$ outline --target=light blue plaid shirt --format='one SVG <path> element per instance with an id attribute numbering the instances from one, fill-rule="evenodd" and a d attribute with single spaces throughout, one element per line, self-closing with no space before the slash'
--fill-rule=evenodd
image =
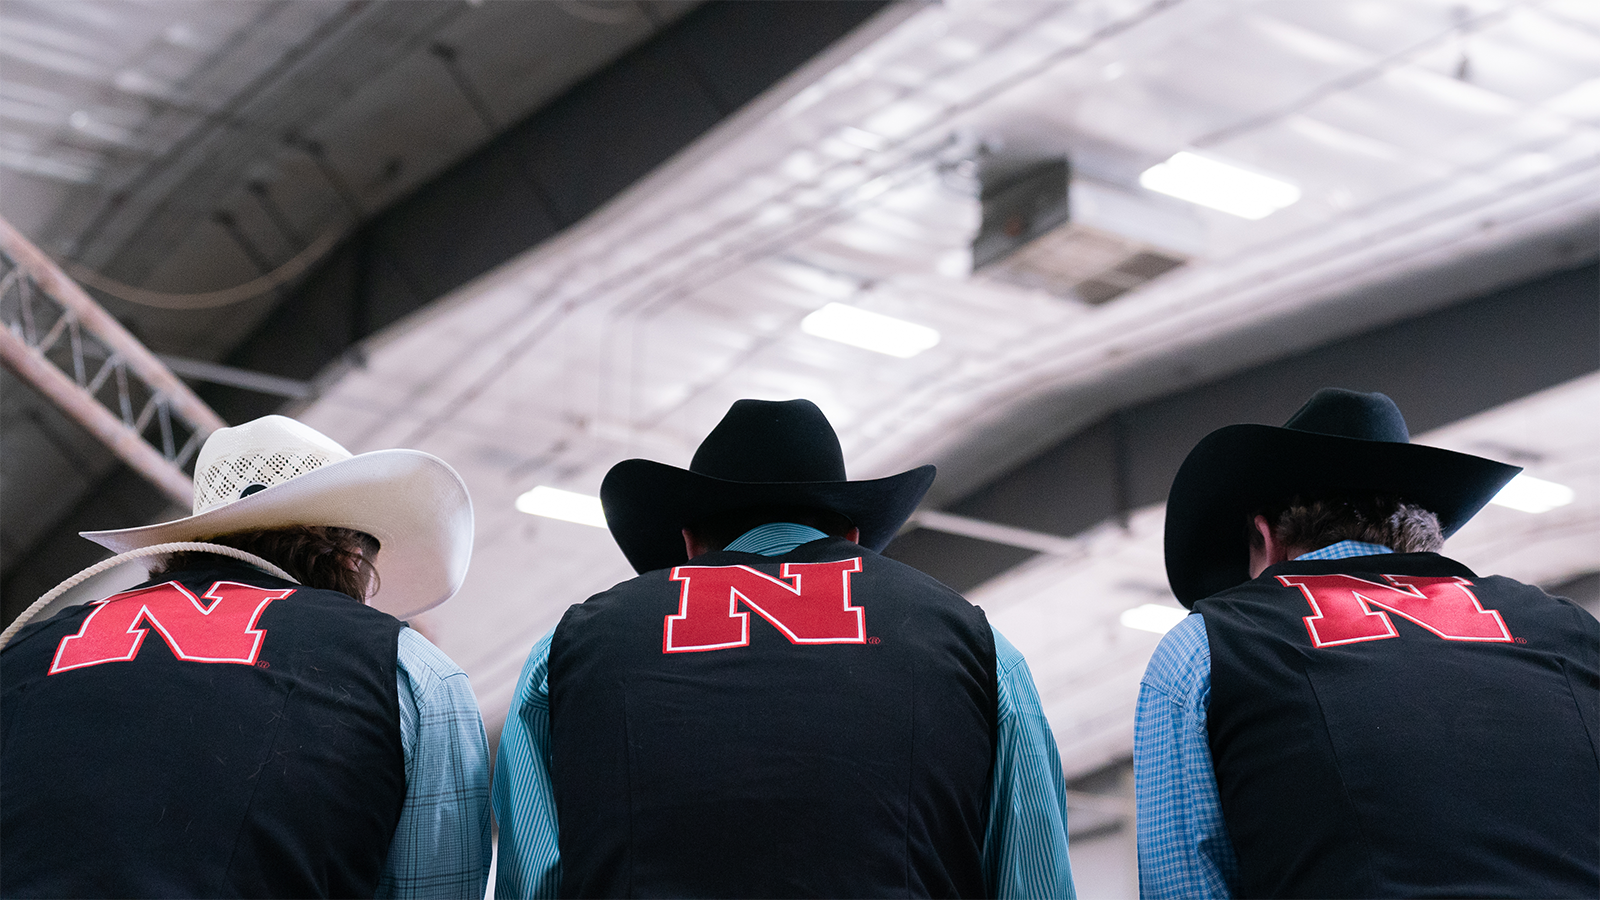
<path id="1" fill-rule="evenodd" d="M 1207 721 L 1210 685 L 1209 645 L 1202 615 L 1191 614 L 1168 632 L 1153 655 L 1142 680 L 1136 709 L 1134 754 L 1140 891 L 1142 898 L 1233 898 L 1237 882 L 1237 861 L 1224 824 L 1208 740 Z M 1387 546 L 1353 541 L 1343 541 L 1295 558 L 1299 560 L 1334 559 L 1392 553 Z"/>
<path id="2" fill-rule="evenodd" d="M 997 658 L 998 736 L 991 785 L 990 811 L 982 854 L 983 874 L 988 895 L 999 898 L 1075 898 L 1067 849 L 1067 814 L 1065 785 L 1058 751 L 1024 658 L 1002 635 L 994 631 Z M 493 806 L 500 830 L 496 898 L 552 898 L 559 895 L 560 877 L 557 820 L 549 767 L 548 656 L 553 630 L 535 645 L 519 679 L 519 687 L 501 737 L 493 786 Z M 786 523 L 773 523 L 750 531 L 725 549 L 778 556 L 826 534 L 810 527 Z"/>
<path id="3" fill-rule="evenodd" d="M 382 898 L 483 898 L 492 855 L 487 744 L 479 709 L 466 674 L 440 650 L 411 628 L 402 628 L 399 637 L 397 681 L 407 792 L 375 896 Z"/>

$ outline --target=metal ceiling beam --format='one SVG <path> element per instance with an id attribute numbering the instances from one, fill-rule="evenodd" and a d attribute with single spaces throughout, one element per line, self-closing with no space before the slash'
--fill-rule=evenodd
<path id="1" fill-rule="evenodd" d="M 6 221 L 0 217 L 0 323 L 0 360 L 174 501 L 185 506 L 192 501 L 192 483 L 184 468 L 206 437 L 226 423 L 80 287 Z"/>
<path id="2" fill-rule="evenodd" d="M 175 374 L 191 380 L 242 388 L 256 393 L 292 399 L 305 399 L 313 394 L 312 382 L 303 380 L 291 379 L 195 359 L 159 354 L 158 358 Z"/>

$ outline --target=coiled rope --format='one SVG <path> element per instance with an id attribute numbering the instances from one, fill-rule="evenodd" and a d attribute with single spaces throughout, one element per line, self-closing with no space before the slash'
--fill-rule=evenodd
<path id="1" fill-rule="evenodd" d="M 301 275 L 332 249 L 343 235 L 343 229 L 334 228 L 324 233 L 274 270 L 242 284 L 223 289 L 196 293 L 173 293 L 134 287 L 108 277 L 91 268 L 72 261 L 61 261 L 62 268 L 78 281 L 95 289 L 127 301 L 156 308 L 187 310 L 216 308 L 259 297 L 284 285 Z"/>
<path id="2" fill-rule="evenodd" d="M 137 548 L 117 555 L 88 567 L 65 580 L 35 601 L 0 634 L 0 650 L 40 611 L 67 591 L 90 578 L 133 559 L 179 552 L 206 552 L 230 557 L 258 567 L 275 576 L 296 584 L 301 583 L 278 566 L 256 555 L 237 548 L 206 542 L 172 542 Z"/>

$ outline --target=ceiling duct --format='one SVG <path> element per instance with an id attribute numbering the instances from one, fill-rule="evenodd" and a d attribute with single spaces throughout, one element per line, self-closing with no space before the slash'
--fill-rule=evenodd
<path id="1" fill-rule="evenodd" d="M 973 270 L 982 276 L 1094 305 L 1105 303 L 1187 263 L 1190 255 L 1128 235 L 1124 230 L 1082 220 L 1085 205 L 1077 195 L 1083 188 L 1095 195 L 1086 206 L 1098 209 L 1109 189 L 1071 181 L 1069 160 L 1062 157 L 1005 167 L 988 159 L 979 172 L 982 221 L 972 246 Z"/>

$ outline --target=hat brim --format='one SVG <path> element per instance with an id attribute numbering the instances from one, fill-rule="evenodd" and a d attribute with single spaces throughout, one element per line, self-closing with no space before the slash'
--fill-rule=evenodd
<path id="1" fill-rule="evenodd" d="M 632 458 L 614 465 L 601 484 L 600 495 L 610 532 L 633 568 L 640 573 L 682 564 L 688 559 L 681 533 L 682 528 L 719 514 L 745 508 L 772 505 L 813 507 L 833 511 L 848 517 L 860 531 L 860 545 L 881 552 L 915 510 L 935 478 L 935 466 L 928 465 L 882 479 L 832 482 L 742 482 L 725 480 L 652 461 Z"/>
<path id="2" fill-rule="evenodd" d="M 1393 494 L 1436 514 L 1446 538 L 1468 522 L 1521 468 L 1427 445 L 1358 439 L 1257 424 L 1227 426 L 1208 435 L 1188 455 L 1174 479 L 1167 501 L 1164 542 L 1168 582 L 1179 601 L 1190 609 L 1196 601 L 1249 580 L 1249 553 L 1245 517 L 1265 505 L 1295 496 L 1354 491 Z"/>
<path id="3" fill-rule="evenodd" d="M 460 476 L 439 458 L 416 450 L 395 449 L 370 452 L 330 464 L 206 512 L 165 523 L 125 529 L 80 533 L 116 553 L 167 542 L 198 541 L 234 533 L 302 525 L 346 527 L 368 533 L 378 540 L 381 547 L 373 562 L 379 576 L 379 589 L 367 603 L 402 620 L 443 603 L 459 590 L 469 565 L 473 538 L 473 516 L 470 498 Z"/>

